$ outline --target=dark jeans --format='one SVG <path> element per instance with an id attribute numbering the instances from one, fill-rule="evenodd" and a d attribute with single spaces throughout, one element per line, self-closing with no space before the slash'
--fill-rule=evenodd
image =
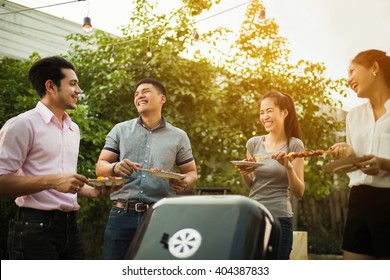
<path id="1" fill-rule="evenodd" d="M 293 238 L 292 223 L 292 218 L 278 218 L 281 230 L 281 234 L 279 250 L 278 257 L 279 260 L 288 260 L 292 249 Z"/>
<path id="2" fill-rule="evenodd" d="M 11 221 L 8 236 L 8 249 L 10 259 L 42 260 L 77 259 L 85 259 L 83 247 L 79 232 L 76 223 L 76 216 L 75 212 L 64 212 L 56 210 L 52 211 L 46 211 L 22 207 L 18 209 L 14 220 Z"/>
<path id="3" fill-rule="evenodd" d="M 104 242 L 103 255 L 103 259 L 108 260 L 123 260 L 126 254 L 140 222 L 145 212 L 138 212 L 131 210 L 126 211 L 123 209 L 115 207 L 112 207 L 108 220 L 105 231 Z"/>

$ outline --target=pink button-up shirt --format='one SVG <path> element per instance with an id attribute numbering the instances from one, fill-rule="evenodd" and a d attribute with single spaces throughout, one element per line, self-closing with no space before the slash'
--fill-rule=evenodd
<path id="1" fill-rule="evenodd" d="M 62 126 L 53 113 L 42 103 L 39 101 L 35 108 L 8 120 L 0 131 L 0 175 L 12 174 L 16 176 L 28 176 L 71 173 L 77 173 L 77 163 L 79 150 L 80 134 L 78 126 L 71 119 L 68 114 L 64 114 Z M 78 210 L 79 206 L 76 194 L 58 192 L 54 189 L 48 189 L 35 193 L 18 197 L 15 201 L 18 206 L 26 207 L 44 210 L 58 210 L 67 211 Z"/>

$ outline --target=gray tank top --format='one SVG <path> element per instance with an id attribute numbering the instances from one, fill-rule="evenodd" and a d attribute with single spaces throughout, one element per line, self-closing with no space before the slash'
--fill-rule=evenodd
<path id="1" fill-rule="evenodd" d="M 274 159 L 264 159 L 264 164 L 255 170 L 253 174 L 253 181 L 249 196 L 251 198 L 261 203 L 277 218 L 284 217 L 292 217 L 293 215 L 290 199 L 290 193 L 286 168 Z M 256 136 L 249 139 L 246 146 L 247 149 L 252 156 L 258 156 L 263 157 L 270 156 L 278 150 L 270 151 L 266 151 L 263 144 L 264 136 Z M 277 149 L 287 153 L 303 151 L 304 147 L 303 143 L 300 139 L 291 137 L 288 148 L 287 144 Z"/>

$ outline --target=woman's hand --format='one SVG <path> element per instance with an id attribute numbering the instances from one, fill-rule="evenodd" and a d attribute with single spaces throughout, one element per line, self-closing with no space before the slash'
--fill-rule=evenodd
<path id="1" fill-rule="evenodd" d="M 293 167 L 287 155 L 284 151 L 278 151 L 271 155 L 271 158 L 276 160 L 287 169 L 289 169 L 293 168 Z"/>
<path id="2" fill-rule="evenodd" d="M 332 157 L 339 157 L 341 158 L 354 156 L 355 154 L 355 153 L 351 146 L 346 143 L 336 143 L 328 149 L 328 155 Z"/>
<path id="3" fill-rule="evenodd" d="M 242 176 L 248 175 L 254 172 L 257 167 L 255 166 L 247 166 L 239 165 L 241 166 L 236 165 L 236 170 L 237 168 Z"/>
<path id="4" fill-rule="evenodd" d="M 241 176 L 245 176 L 250 174 L 254 172 L 257 167 L 257 166 L 238 165 L 235 165 L 235 168 L 240 171 Z M 244 161 L 253 162 L 257 162 L 256 161 L 253 157 L 249 157 L 243 160 Z"/>
<path id="5" fill-rule="evenodd" d="M 368 175 L 377 175 L 381 169 L 381 159 L 377 157 L 374 155 L 364 155 L 365 160 L 361 162 L 355 163 L 355 166 L 364 173 Z"/>

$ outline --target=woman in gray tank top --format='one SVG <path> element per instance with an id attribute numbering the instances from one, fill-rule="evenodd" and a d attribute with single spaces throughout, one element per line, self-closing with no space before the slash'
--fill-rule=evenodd
<path id="1" fill-rule="evenodd" d="M 260 161 L 264 164 L 259 167 L 245 166 L 236 166 L 239 170 L 244 182 L 250 189 L 249 197 L 263 204 L 278 220 L 281 227 L 281 236 L 279 252 L 279 259 L 288 259 L 292 248 L 292 218 L 293 214 L 290 199 L 290 191 L 296 198 L 301 198 L 304 193 L 304 158 L 295 158 L 291 159 L 286 155 L 291 152 L 299 152 L 304 150 L 304 146 L 301 140 L 302 135 L 293 100 L 289 95 L 274 91 L 266 94 L 260 99 L 260 120 L 268 134 L 260 136 L 255 136 L 249 139 L 246 145 L 247 151 L 247 160 L 252 161 Z"/>

